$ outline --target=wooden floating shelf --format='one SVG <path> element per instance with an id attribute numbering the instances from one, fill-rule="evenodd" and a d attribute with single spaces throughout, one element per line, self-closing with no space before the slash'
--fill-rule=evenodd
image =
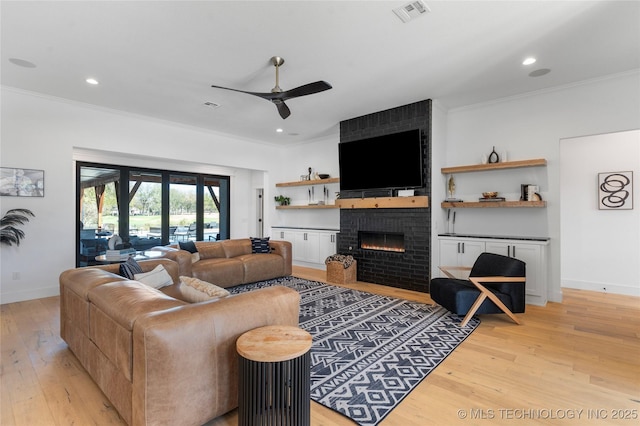
<path id="1" fill-rule="evenodd" d="M 441 208 L 542 208 L 546 207 L 546 201 L 491 201 L 493 202 L 485 201 L 480 202 L 441 202 Z"/>
<path id="2" fill-rule="evenodd" d="M 523 160 L 493 163 L 459 166 L 441 168 L 441 174 L 447 174 L 483 171 L 519 168 L 544 166 L 548 165 L 546 159 L 533 159 L 529 160 Z"/>
<path id="3" fill-rule="evenodd" d="M 334 178 L 320 179 L 312 180 L 298 181 L 288 182 L 276 183 L 275 187 L 289 187 L 302 186 L 317 185 L 326 184 L 339 183 L 340 181 L 339 176 Z"/>
<path id="4" fill-rule="evenodd" d="M 336 204 L 342 209 L 362 209 L 385 208 L 425 208 L 429 207 L 428 202 L 428 196 L 412 196 L 410 197 L 391 197 L 348 199 L 340 199 L 336 200 Z"/>
<path id="5" fill-rule="evenodd" d="M 276 206 L 276 209 L 280 210 L 297 209 L 335 209 L 340 207 L 337 205 L 287 205 L 285 206 Z"/>

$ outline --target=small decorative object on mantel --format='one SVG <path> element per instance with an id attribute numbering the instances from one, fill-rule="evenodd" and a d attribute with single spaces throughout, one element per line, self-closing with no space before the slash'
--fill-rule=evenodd
<path id="1" fill-rule="evenodd" d="M 446 201 L 451 202 L 461 202 L 464 201 L 455 197 L 456 184 L 455 183 L 454 177 L 455 176 L 451 175 L 448 180 L 447 185 L 447 189 L 449 196 L 446 200 Z"/>
<path id="2" fill-rule="evenodd" d="M 488 162 L 492 164 L 494 163 L 498 163 L 500 159 L 498 154 L 495 150 L 495 146 L 494 145 L 492 152 L 490 153 L 488 158 Z"/>
<path id="3" fill-rule="evenodd" d="M 505 201 L 505 197 L 498 197 L 498 192 L 493 191 L 491 192 L 484 192 L 482 193 L 483 197 L 478 199 L 480 200 L 478 201 L 485 202 L 494 202 Z"/>

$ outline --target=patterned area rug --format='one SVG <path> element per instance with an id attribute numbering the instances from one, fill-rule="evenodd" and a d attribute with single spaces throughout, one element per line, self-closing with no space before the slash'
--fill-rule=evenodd
<path id="1" fill-rule="evenodd" d="M 274 285 L 283 285 L 297 290 L 301 294 L 300 327 L 308 331 L 314 339 L 311 354 L 311 399 L 348 417 L 363 426 L 376 426 L 440 363 L 479 325 L 479 320 L 473 318 L 466 327 L 458 327 L 462 319 L 437 305 L 429 305 L 325 284 L 293 277 L 286 277 L 227 289 L 233 294 Z"/>

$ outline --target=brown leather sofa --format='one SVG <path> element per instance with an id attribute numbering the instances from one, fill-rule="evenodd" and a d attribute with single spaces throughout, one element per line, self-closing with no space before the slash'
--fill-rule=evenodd
<path id="1" fill-rule="evenodd" d="M 153 250 L 164 251 L 164 257 L 174 260 L 179 264 L 180 275 L 191 276 L 224 288 L 238 285 L 292 275 L 292 247 L 290 242 L 286 241 L 273 240 L 269 241 L 271 253 L 252 253 L 252 247 L 251 240 L 247 238 L 216 241 L 208 241 L 194 242 L 200 259 L 192 263 L 192 255 L 188 251 L 180 250 L 178 244 L 153 248 Z"/>
<path id="2" fill-rule="evenodd" d="M 67 270 L 60 275 L 60 313 L 61 335 L 83 366 L 126 422 L 131 425 L 200 425 L 237 407 L 237 355 L 235 344 L 238 337 L 246 331 L 265 325 L 298 325 L 300 295 L 295 291 L 281 285 L 197 303 L 189 303 L 180 299 L 179 283 L 180 265 L 169 259 L 161 258 L 138 262 L 145 273 L 161 263 L 173 278 L 173 284 L 159 290 L 120 276 L 117 264 Z"/>

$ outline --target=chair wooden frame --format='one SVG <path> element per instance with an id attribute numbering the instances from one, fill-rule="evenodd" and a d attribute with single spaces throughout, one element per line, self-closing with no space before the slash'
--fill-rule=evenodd
<path id="1" fill-rule="evenodd" d="M 502 282 L 513 283 L 526 281 L 526 277 L 485 276 L 487 277 L 470 277 L 466 278 L 480 291 L 480 293 L 460 324 L 460 326 L 465 326 L 473 316 L 487 297 L 493 302 L 519 326 L 520 322 L 507 306 L 503 303 L 488 289 L 481 284 L 483 283 L 492 282 L 490 283 Z M 448 277 L 454 279 L 459 279 L 451 271 L 471 271 L 471 267 L 447 266 L 440 266 L 439 269 Z"/>

